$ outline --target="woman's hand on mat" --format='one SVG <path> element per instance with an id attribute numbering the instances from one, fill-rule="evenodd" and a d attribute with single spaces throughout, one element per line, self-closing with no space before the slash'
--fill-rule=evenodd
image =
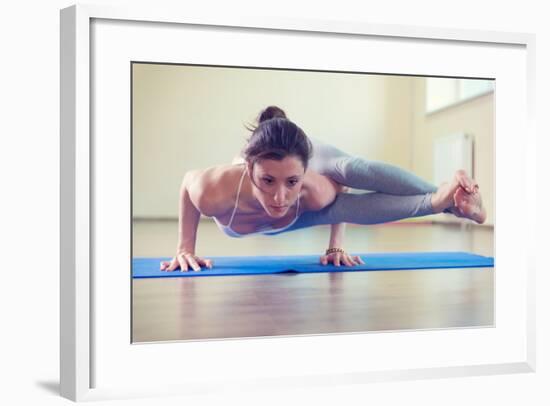
<path id="1" fill-rule="evenodd" d="M 212 260 L 208 259 L 204 259 L 197 256 L 191 253 L 182 252 L 177 254 L 171 261 L 161 261 L 160 266 L 160 271 L 166 271 L 171 272 L 179 268 L 181 272 L 186 272 L 191 268 L 195 271 L 200 271 L 202 265 L 210 269 L 212 268 L 213 264 Z"/>
<path id="2" fill-rule="evenodd" d="M 345 252 L 336 252 L 326 255 L 322 255 L 319 262 L 323 265 L 327 265 L 329 262 L 334 264 L 336 266 L 340 266 L 342 263 L 346 266 L 353 266 L 361 264 L 365 264 L 363 260 L 358 256 L 352 256 Z"/>

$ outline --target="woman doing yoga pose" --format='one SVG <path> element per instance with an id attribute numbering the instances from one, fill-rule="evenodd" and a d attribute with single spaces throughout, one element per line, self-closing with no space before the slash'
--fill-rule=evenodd
<path id="1" fill-rule="evenodd" d="M 178 242 L 175 255 L 171 261 L 161 261 L 161 271 L 190 270 L 200 271 L 202 267 L 212 268 L 212 261 L 195 255 L 195 247 L 198 224 L 201 215 L 212 217 L 223 232 L 232 237 L 241 237 L 258 234 L 274 235 L 316 225 L 331 224 L 329 247 L 320 259 L 320 263 L 351 266 L 364 263 L 360 257 L 348 255 L 342 247 L 345 223 L 364 224 L 376 224 L 445 212 L 483 224 L 486 218 L 477 183 L 462 170 L 456 172 L 454 178 L 438 187 L 397 166 L 353 156 L 319 140 L 309 137 L 277 107 L 271 105 L 261 113 L 244 150 L 242 162 L 189 171 L 185 174 L 180 188 Z M 369 191 L 361 194 L 348 193 L 349 187 Z"/>

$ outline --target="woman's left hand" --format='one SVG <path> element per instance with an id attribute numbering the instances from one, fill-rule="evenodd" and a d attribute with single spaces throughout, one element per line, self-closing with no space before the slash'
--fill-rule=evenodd
<path id="1" fill-rule="evenodd" d="M 323 265 L 327 265 L 329 262 L 334 264 L 336 266 L 340 266 L 342 263 L 346 266 L 353 266 L 361 264 L 365 264 L 363 260 L 358 256 L 352 256 L 345 252 L 333 252 L 333 253 L 322 255 L 319 262 Z"/>

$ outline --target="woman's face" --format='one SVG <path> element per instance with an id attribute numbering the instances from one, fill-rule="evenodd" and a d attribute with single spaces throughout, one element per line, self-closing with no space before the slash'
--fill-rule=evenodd
<path id="1" fill-rule="evenodd" d="M 252 192 L 254 197 L 258 200 L 269 216 L 274 217 L 283 217 L 298 199 L 303 183 L 305 169 L 301 160 L 294 156 L 287 156 L 283 160 L 279 161 L 271 159 L 266 159 L 256 162 L 253 167 L 248 163 L 248 173 L 253 183 Z"/>

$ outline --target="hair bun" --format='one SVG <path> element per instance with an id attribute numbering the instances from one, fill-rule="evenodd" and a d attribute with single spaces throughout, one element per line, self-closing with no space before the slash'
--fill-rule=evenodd
<path id="1" fill-rule="evenodd" d="M 259 124 L 267 120 L 274 118 L 284 118 L 286 119 L 287 117 L 284 111 L 280 108 L 276 106 L 270 106 L 268 107 L 262 111 L 258 119 L 258 124 Z"/>

